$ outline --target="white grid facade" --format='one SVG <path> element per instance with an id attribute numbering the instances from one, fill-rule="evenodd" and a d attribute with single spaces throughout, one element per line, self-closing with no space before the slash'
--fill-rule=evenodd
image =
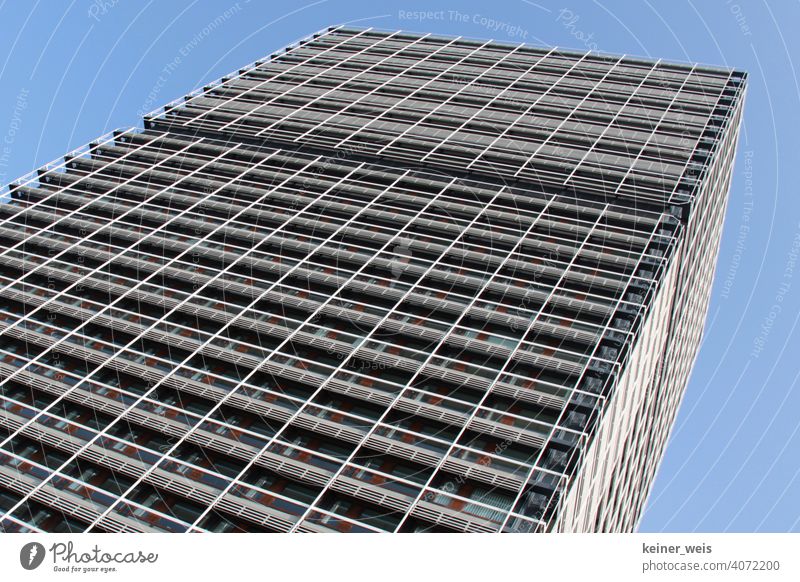
<path id="1" fill-rule="evenodd" d="M 144 130 L 117 131 L 11 185 L 0 213 L 0 526 L 5 531 L 376 531 L 628 531 L 635 528 L 696 355 L 710 291 L 742 107 L 745 75 L 734 71 L 429 35 L 332 27 L 146 116 Z"/>

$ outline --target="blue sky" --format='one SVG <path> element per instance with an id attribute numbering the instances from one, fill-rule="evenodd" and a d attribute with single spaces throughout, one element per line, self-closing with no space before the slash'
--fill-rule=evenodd
<path id="1" fill-rule="evenodd" d="M 794 62 L 800 55 L 800 42 L 794 30 L 800 19 L 800 3 L 735 0 L 614 2 L 506 0 L 488 3 L 463 1 L 383 2 L 328 0 L 208 2 L 204 1 L 136 2 L 129 0 L 75 0 L 71 2 L 0 3 L 0 95 L 0 183 L 6 183 L 115 128 L 142 125 L 140 115 L 314 31 L 342 22 L 389 29 L 406 29 L 731 66 L 749 71 L 749 91 L 705 340 L 641 526 L 641 531 L 800 531 L 800 392 L 797 388 L 800 371 L 800 205 L 795 172 L 799 150 L 800 84 Z"/>

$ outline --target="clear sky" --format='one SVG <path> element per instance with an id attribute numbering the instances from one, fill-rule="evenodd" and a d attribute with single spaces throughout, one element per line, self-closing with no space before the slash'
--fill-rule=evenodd
<path id="1" fill-rule="evenodd" d="M 800 200 L 796 175 L 800 137 L 800 86 L 794 62 L 800 55 L 800 3 L 739 0 L 602 1 L 535 2 L 523 0 L 472 1 L 347 1 L 343 0 L 193 1 L 74 0 L 70 2 L 1 2 L 0 16 L 0 184 L 12 180 L 115 128 L 142 125 L 140 115 L 319 29 L 344 22 L 387 29 L 404 29 L 732 66 L 749 71 L 749 91 L 705 340 L 641 526 L 641 531 L 800 531 L 800 392 L 797 387 L 800 370 Z"/>

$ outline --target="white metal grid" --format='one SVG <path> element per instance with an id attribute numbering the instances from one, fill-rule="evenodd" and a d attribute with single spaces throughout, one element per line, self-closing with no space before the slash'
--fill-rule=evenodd
<path id="1" fill-rule="evenodd" d="M 352 215 L 347 220 L 337 219 L 330 222 L 330 228 L 325 231 L 330 233 L 328 237 L 318 246 L 321 248 L 327 248 L 327 245 L 333 241 L 338 235 L 338 234 L 343 232 L 352 225 L 358 224 L 361 219 L 360 217 L 363 217 L 363 223 L 365 227 L 371 223 L 368 212 L 364 208 L 365 212 L 356 213 Z M 591 245 L 587 243 L 589 237 L 592 233 L 603 215 L 602 211 L 595 215 L 596 219 L 592 225 L 592 227 L 583 233 L 585 237 L 579 248 L 573 250 L 570 254 L 571 258 L 566 261 L 566 266 L 559 269 L 560 274 L 558 275 L 560 283 L 557 285 L 553 285 L 552 289 L 550 289 L 550 297 L 555 293 L 557 288 L 566 280 L 565 277 L 570 273 L 570 268 L 581 253 L 582 249 L 590 247 Z M 440 256 L 435 260 L 417 258 L 414 262 L 412 266 L 423 268 L 425 273 L 430 273 L 434 270 L 438 270 L 444 266 L 439 262 L 447 256 L 448 252 L 453 249 L 454 245 L 458 239 L 454 239 Z M 497 256 L 497 267 L 494 271 L 495 275 L 484 282 L 487 286 L 490 280 L 495 278 L 503 267 L 510 260 L 512 256 L 521 258 L 524 257 L 535 257 L 536 253 L 526 253 L 518 254 L 514 251 L 519 247 L 520 251 L 522 242 L 523 241 L 519 240 L 514 244 L 513 248 L 506 253 Z M 307 255 L 305 259 L 294 260 L 294 265 L 288 270 L 282 273 L 278 279 L 274 284 L 270 283 L 269 289 L 276 289 L 279 285 L 283 288 L 286 287 L 282 282 L 289 273 L 300 271 L 302 266 L 314 267 L 323 266 L 325 265 L 317 261 L 310 261 Z M 347 520 L 347 519 L 337 515 L 333 512 L 321 510 L 312 503 L 301 517 L 301 519 L 297 521 L 294 527 L 296 529 L 302 526 L 304 527 L 309 524 L 303 524 L 303 517 L 310 515 L 311 511 L 317 512 L 318 511 L 329 516 L 333 517 L 338 520 L 344 519 L 353 525 L 357 525 L 360 527 L 367 527 L 355 520 Z M 227 323 L 216 333 L 206 339 L 202 345 L 208 345 L 214 338 L 219 339 L 221 331 L 231 325 L 240 317 L 244 314 L 254 312 L 253 309 L 255 302 L 254 302 L 247 308 L 243 309 Z M 357 280 L 357 278 L 364 267 L 372 263 L 369 261 L 365 261 L 361 267 L 357 269 L 351 268 L 339 271 L 343 274 L 349 275 L 345 283 L 341 285 L 340 290 L 346 288 L 351 283 Z M 195 424 L 184 436 L 180 441 L 185 441 L 189 436 L 195 430 L 205 421 L 209 419 L 214 410 L 218 409 L 227 399 L 230 394 L 219 400 L 211 411 L 199 420 Z M 319 307 L 312 312 L 309 318 L 304 321 L 299 323 L 287 337 L 287 339 L 280 345 L 285 345 L 289 340 L 289 338 L 295 337 L 302 327 L 312 321 L 315 314 L 321 312 L 319 311 L 323 308 Z M 205 232 L 203 236 L 199 236 L 185 252 L 189 252 L 189 249 L 202 246 L 203 242 L 209 240 L 209 238 L 214 232 L 218 232 L 218 228 L 213 229 L 209 229 L 209 232 Z M 475 303 L 480 294 L 480 290 L 474 295 L 464 293 L 460 297 L 465 300 L 468 306 L 464 311 L 464 313 L 468 313 L 471 308 Z M 417 289 L 423 289 L 423 286 L 419 286 L 403 284 L 403 286 L 398 286 L 400 291 L 403 293 L 402 298 L 409 297 Z M 413 219 L 405 223 L 402 229 L 396 232 L 394 236 L 390 236 L 386 242 L 381 248 L 384 249 L 390 248 L 390 245 L 396 240 L 399 233 L 412 224 L 415 224 Z M 421 216 L 425 208 L 433 204 L 433 200 L 442 199 L 447 198 L 444 195 L 444 190 L 439 190 L 432 199 L 428 200 L 424 207 L 418 210 L 416 214 L 417 217 Z M 225 490 L 229 490 L 234 484 L 251 486 L 239 480 L 245 472 L 245 468 L 235 479 L 228 479 L 229 483 Z M 471 220 L 466 220 L 463 222 L 468 222 L 469 226 L 461 231 L 460 236 L 464 236 L 469 231 L 469 227 L 475 224 L 481 215 L 480 212 L 473 216 Z M 401 133 L 404 135 L 411 129 L 419 126 L 426 119 L 430 117 L 431 111 L 421 117 L 406 130 Z M 452 450 L 455 444 L 455 440 L 448 443 L 448 448 L 447 452 L 435 466 L 440 469 L 444 461 Z M 457 327 L 456 325 L 452 325 L 441 337 L 437 345 L 443 345 L 447 337 L 449 337 Z M 188 302 L 193 298 L 203 296 L 199 293 L 194 293 L 190 294 L 185 294 L 185 297 L 180 301 L 179 305 L 188 305 Z M 512 354 L 515 353 L 528 343 L 524 341 L 525 334 L 523 334 L 516 343 Z M 39 201 L 30 207 L 39 206 L 42 208 L 50 208 L 49 203 L 45 201 L 50 199 L 54 196 L 51 195 Z M 245 205 L 245 209 L 241 208 L 241 206 L 237 209 L 236 216 L 243 216 L 247 209 L 255 207 L 256 202 Z M 383 310 L 383 314 L 380 318 L 381 322 L 386 321 L 389 316 L 399 312 L 396 310 Z M 51 299 L 62 297 L 69 297 L 69 289 L 73 287 L 70 285 L 65 291 L 54 294 Z M 229 268 L 236 264 L 235 260 L 225 267 L 223 271 L 210 279 L 215 281 L 220 279 L 219 275 L 227 272 Z M 187 263 L 176 260 L 167 262 L 166 265 L 172 264 L 179 265 L 184 268 L 191 266 Z M 164 317 L 160 318 L 148 327 L 148 329 L 154 329 L 159 324 L 164 322 Z M 369 247 L 359 246 L 360 250 L 371 252 L 377 257 L 380 251 L 369 250 Z M 243 256 L 250 256 L 250 254 L 246 248 L 242 246 L 238 246 L 234 245 L 238 250 L 243 251 Z M 158 256 L 148 252 L 141 252 L 137 251 L 138 256 L 149 257 L 155 257 Z M 527 228 L 529 233 L 533 228 L 535 222 L 541 217 L 540 213 L 539 216 L 528 224 Z M 64 219 L 68 219 L 78 215 L 80 213 L 76 210 L 61 218 Z M 75 338 L 81 337 L 80 331 L 69 332 L 68 337 Z M 76 243 L 65 248 L 59 255 L 59 256 L 68 251 L 68 249 L 76 248 L 80 243 Z M 195 354 L 201 353 L 199 348 L 191 351 L 192 355 L 188 356 L 184 362 L 184 364 Z M 11 324 L 15 326 L 22 326 L 25 322 L 25 317 Z M 169 458 L 166 456 L 162 456 L 160 462 L 154 463 L 150 470 L 151 470 L 157 466 L 162 464 L 163 460 Z M 137 402 L 151 401 L 154 403 L 158 402 L 157 398 L 151 400 L 144 396 Z M 196 519 L 192 528 L 196 530 L 198 525 L 203 517 L 202 515 L 197 519 Z M 352 450 L 354 455 L 360 446 L 365 442 L 368 437 L 364 437 L 359 445 Z M 302 211 L 295 216 L 299 217 L 306 216 L 312 219 L 316 216 L 312 214 L 304 215 Z M 145 198 L 143 202 L 136 207 L 143 207 L 146 205 L 150 205 L 149 199 Z M 148 236 L 152 235 L 162 229 L 166 224 L 166 223 L 161 227 L 157 228 L 148 233 Z M 688 79 L 688 75 L 678 75 L 684 85 Z M 509 280 L 524 282 L 524 277 L 511 277 Z M 362 99 L 375 92 L 375 88 L 362 95 L 360 99 Z M 646 232 L 641 233 L 647 238 L 652 238 L 653 234 L 653 231 Z M 493 99 L 488 102 L 479 110 L 484 111 L 492 101 L 497 98 L 497 94 Z M 337 471 L 336 475 L 340 474 L 343 469 L 348 465 L 342 463 Z M 400 102 L 402 102 L 409 98 L 417 92 L 414 91 L 404 97 Z M 556 204 L 557 197 L 547 201 L 547 205 Z M 323 302 L 323 305 L 329 305 L 334 296 L 332 296 Z M 564 235 L 564 242 L 571 241 L 574 245 L 574 239 L 571 238 Z M 7 256 L 16 256 L 12 248 L 7 251 Z M 413 43 L 420 39 L 416 37 L 416 41 L 413 37 L 410 39 L 403 39 L 407 42 Z M 436 475 L 436 471 L 433 471 L 428 482 L 429 485 Z M 345 137 L 341 144 L 343 144 L 356 134 L 352 134 L 352 135 Z M 574 320 L 575 322 L 579 322 L 581 318 L 580 316 L 580 312 L 578 312 Z M 434 355 L 432 350 L 425 361 L 430 361 Z M 336 369 L 338 370 L 342 370 L 345 361 L 344 359 Z M 457 95 L 467 88 L 463 87 L 455 92 L 453 96 Z M 344 31 L 345 41 L 348 37 L 347 34 L 361 34 L 357 32 L 351 33 Z M 583 59 L 587 55 L 575 55 L 575 58 L 579 60 Z M 516 47 L 510 52 L 520 51 L 522 50 L 521 45 Z M 137 288 L 141 288 L 144 281 L 140 282 L 140 285 L 136 285 L 136 281 L 131 281 Z M 459 434 L 462 434 L 469 422 L 463 424 L 462 428 Z M 216 158 L 212 158 L 212 161 L 221 158 L 225 152 L 221 152 Z M 221 193 L 224 187 L 216 190 L 214 196 L 218 198 L 217 193 Z M 102 515 L 95 520 L 94 524 L 100 523 L 103 517 Z M 649 72 L 640 80 L 639 87 L 644 82 Z M 476 274 L 481 273 L 468 267 L 465 269 L 467 272 L 474 271 Z M 614 269 L 609 268 L 608 273 L 609 275 L 616 274 Z M 174 367 L 170 374 L 175 373 L 180 367 L 180 365 Z M 486 399 L 490 391 L 487 390 L 480 402 Z M 207 515 L 211 508 L 215 506 L 213 503 L 204 513 L 203 515 Z M 32 240 L 38 235 L 38 233 L 34 233 L 34 234 L 27 237 Z M 608 128 L 605 128 L 595 143 L 596 144 Z M 187 120 L 184 125 L 188 127 L 191 126 L 191 120 Z M 300 413 L 304 407 L 298 407 L 295 416 Z M 539 319 L 541 312 L 540 310 L 534 318 L 535 321 Z M 324 384 L 323 382 L 314 394 L 318 394 Z M 320 497 L 328 490 L 327 488 L 318 496 L 317 501 L 322 498 Z M 110 313 L 110 306 L 108 311 L 101 310 L 96 313 Z M 622 109 L 621 107 L 613 118 L 614 120 L 618 116 Z M 377 421 L 370 430 L 371 433 L 378 425 Z M 502 191 L 502 189 L 496 193 L 496 196 L 491 200 L 495 200 Z M 601 327 L 608 330 L 608 321 L 606 321 L 605 325 L 601 326 Z M 260 283 L 269 283 L 269 281 L 265 279 L 260 279 Z M 175 312 L 177 308 L 175 307 L 166 312 L 169 313 Z M 501 61 L 510 56 L 510 54 L 506 54 L 500 59 Z M 504 372 L 502 370 L 493 370 L 498 375 Z M 472 413 L 473 417 L 478 408 L 478 405 L 476 405 Z M 277 435 L 270 440 L 270 442 L 277 442 Z M 516 339 L 510 336 L 506 336 L 506 339 L 514 341 Z M 288 422 L 283 425 L 282 430 L 289 426 L 290 422 Z M 374 44 L 378 44 L 381 40 L 387 38 L 385 37 L 377 37 L 380 39 Z M 227 126 L 237 121 L 235 119 L 225 124 Z M 441 239 L 443 243 L 448 242 L 444 235 Z M 276 355 L 281 353 L 279 347 L 274 352 Z M 462 500 L 472 503 L 475 501 L 474 500 L 464 499 L 462 497 Z M 22 247 L 21 241 L 19 244 L 14 245 L 14 248 Z M 254 369 L 248 376 L 253 374 L 261 368 Z M 501 90 L 501 94 L 505 92 L 511 85 Z M 185 179 L 187 176 L 181 175 L 179 182 Z M 399 391 L 395 400 L 401 396 L 403 392 Z M 449 43 L 446 39 L 444 42 L 448 44 L 455 42 L 455 40 L 450 40 Z M 315 404 L 313 405 L 316 408 L 325 408 L 325 407 Z M 420 494 L 417 499 L 424 493 L 424 488 L 420 490 Z M 314 128 L 307 131 L 302 135 L 306 135 L 311 132 Z M 199 171 L 201 168 L 207 166 L 204 164 L 194 171 Z M 52 225 L 49 225 L 46 230 L 50 230 L 52 233 Z M 83 281 L 90 275 L 86 275 L 79 280 Z M 611 71 L 607 70 L 603 78 L 605 78 Z M 354 347 L 350 354 L 352 355 L 358 347 Z M 288 350 L 285 354 L 287 356 L 293 356 Z M 368 207 L 372 206 L 375 200 L 366 205 Z M 233 428 L 226 423 L 222 423 L 223 426 L 228 426 L 228 428 Z M 373 332 L 378 329 L 380 324 L 373 328 Z M 313 394 L 312 397 L 308 398 L 306 402 L 310 402 L 313 398 Z M 202 91 L 198 91 L 194 96 L 202 94 Z M 393 143 L 399 139 L 400 135 L 391 142 Z M 386 277 L 378 277 L 382 280 L 387 281 Z M 462 57 L 458 62 L 464 61 L 463 60 L 468 57 Z M 584 153 L 583 159 L 588 155 L 588 151 Z M 266 291 L 258 296 L 261 297 L 265 296 Z M 240 386 L 245 385 L 244 380 L 238 385 Z M 470 121 L 466 120 L 462 125 L 462 127 Z M 155 163 L 160 164 L 165 160 L 160 160 Z M 187 212 L 185 216 L 191 216 L 191 212 Z M 404 213 L 399 213 L 398 216 L 403 216 L 405 220 Z M 400 51 L 394 51 L 397 52 L 402 52 L 404 47 L 400 47 Z M 234 100 L 239 96 L 235 96 L 228 101 Z M 564 118 L 559 126 L 560 127 L 566 120 Z M 380 151 L 385 150 L 387 146 L 383 146 Z M 420 371 L 424 369 L 424 365 L 419 367 Z M 172 459 L 182 463 L 186 462 L 176 459 Z M 313 199 L 306 208 L 310 207 L 314 199 Z M 663 112 L 662 119 L 666 115 L 666 111 Z M 207 281 L 201 288 L 205 287 L 209 282 Z M 84 154 L 92 152 L 83 151 L 85 152 L 78 152 Z M 111 507 L 110 508 L 104 514 L 109 514 Z M 440 73 L 435 76 L 436 79 L 442 74 Z M 333 377 L 335 373 L 331 373 L 329 378 Z M 335 475 L 334 478 L 329 481 L 329 485 L 336 477 Z M 490 68 L 498 64 L 496 61 Z M 252 465 L 254 458 L 248 465 L 248 466 Z M 481 46 L 488 46 L 488 43 L 485 43 Z M 242 221 L 242 224 L 247 224 L 247 221 Z M 294 287 L 294 289 L 300 290 L 300 287 Z M 29 524 L 24 524 L 24 527 L 29 527 Z M 331 245 L 330 248 L 334 249 L 335 245 Z M 501 281 L 508 279 L 504 276 Z M 474 54 L 474 50 L 467 54 Z M 584 98 L 584 101 L 588 97 L 588 93 Z M 10 217 L 4 221 L 7 222 L 12 217 Z M 114 244 L 108 247 L 110 248 L 114 248 Z M 118 252 L 115 256 L 122 256 Z M 531 345 L 536 345 L 536 342 L 532 342 Z M 438 110 L 440 107 L 436 107 L 434 111 Z M 362 168 L 363 163 L 357 167 Z M 546 300 L 542 307 L 543 307 L 547 304 Z M 530 325 L 526 331 L 531 330 Z M 449 67 L 445 70 L 449 70 L 453 67 Z M 630 101 L 630 95 L 626 103 Z M 120 247 L 116 247 L 116 251 L 120 249 Z M 91 271 L 93 273 L 97 271 L 96 269 Z M 120 299 L 128 295 L 120 296 Z M 487 72 L 489 71 L 484 71 L 481 76 Z M 618 305 L 619 299 L 615 301 Z M 361 304 L 367 306 L 366 302 Z M 409 515 L 407 513 L 403 520 Z M 574 67 L 576 63 L 573 63 L 572 67 Z M 207 199 L 211 200 L 211 195 Z M 3 221 L 0 221 L 0 225 L 2 225 Z M 11 289 L 11 284 L 7 288 Z M 434 291 L 434 287 L 429 290 Z M 20 521 L 18 525 L 23 525 Z M 430 81 L 424 85 L 424 86 L 429 84 Z M 171 219 L 166 222 L 168 223 L 173 219 Z M 555 132 L 549 134 L 552 136 Z M 48 168 L 49 170 L 53 170 L 53 168 Z M 397 304 L 398 304 L 403 300 L 401 299 Z M 143 337 L 143 333 L 142 335 L 136 337 Z M 424 435 L 426 438 L 430 435 Z M 140 478 L 138 482 L 143 481 Z M 508 515 L 505 520 L 508 521 Z M 206 110 L 203 114 L 208 113 Z M 217 498 L 221 499 L 222 495 Z M 159 207 L 159 205 L 155 205 L 155 207 Z M 607 205 L 604 209 L 608 209 Z M 157 269 L 154 273 L 158 273 Z M 150 394 L 149 390 L 146 394 Z M 375 528 L 367 528 L 373 530 Z M 506 131 L 509 130 L 507 126 Z M 191 176 L 193 172 L 188 175 Z M 587 222 L 592 223 L 592 221 L 588 221 Z M 48 304 L 46 302 L 42 305 Z M 388 407 L 387 411 L 391 409 Z M 474 118 L 475 114 L 471 117 Z M 368 47 L 364 47 L 365 50 Z M 114 163 L 112 159 L 111 163 Z M 429 238 L 426 234 L 426 238 Z M 4 256 L 2 253 L 0 256 Z M 184 255 L 178 255 L 179 257 Z M 392 478 L 396 478 L 394 475 Z M 13 519 L 8 521 L 14 521 Z M 630 174 L 630 169 L 628 171 Z M 47 352 L 46 350 L 43 354 Z M 314 454 L 319 454 L 315 452 Z"/>

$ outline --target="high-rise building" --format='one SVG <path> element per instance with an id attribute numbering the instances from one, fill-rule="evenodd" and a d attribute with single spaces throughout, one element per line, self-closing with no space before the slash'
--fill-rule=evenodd
<path id="1" fill-rule="evenodd" d="M 0 208 L 0 523 L 4 531 L 631 531 L 637 524 L 691 370 L 706 316 L 743 103 L 745 73 L 719 68 L 447 37 L 337 27 L 316 34 L 145 117 L 144 130 L 116 131 L 11 185 Z"/>

